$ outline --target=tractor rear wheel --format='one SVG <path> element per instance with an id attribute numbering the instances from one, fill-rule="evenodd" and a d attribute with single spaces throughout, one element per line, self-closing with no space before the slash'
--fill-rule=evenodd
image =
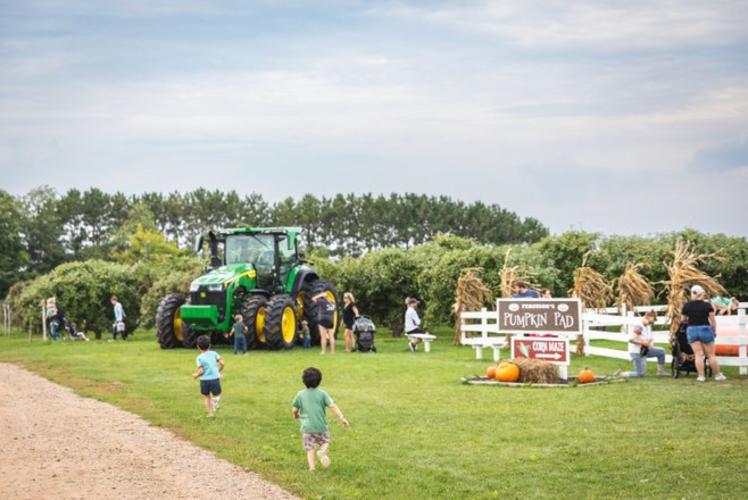
<path id="1" fill-rule="evenodd" d="M 242 303 L 241 310 L 244 323 L 247 328 L 247 342 L 249 350 L 255 350 L 260 348 L 266 344 L 265 327 L 268 301 L 265 296 L 259 295 L 246 297 Z"/>
<path id="2" fill-rule="evenodd" d="M 186 327 L 186 323 L 182 322 L 179 312 L 181 307 L 186 301 L 185 297 L 181 294 L 177 293 L 173 293 L 166 296 L 161 300 L 156 313 L 155 320 L 157 331 L 157 339 L 162 349 L 169 349 L 182 346 L 185 339 Z"/>
<path id="3" fill-rule="evenodd" d="M 293 347 L 297 340 L 297 317 L 293 298 L 289 295 L 283 294 L 272 297 L 267 307 L 267 313 L 265 321 L 265 334 L 268 348 L 276 350 L 281 349 L 289 349 Z"/>
<path id="4" fill-rule="evenodd" d="M 338 295 L 335 286 L 329 281 L 322 279 L 315 280 L 306 282 L 299 294 L 300 300 L 303 304 L 303 316 L 307 321 L 309 326 L 311 339 L 313 344 L 319 345 L 320 341 L 320 336 L 317 321 L 318 317 L 317 306 L 311 299 L 323 292 L 328 300 L 336 305 L 336 312 L 334 318 L 334 322 L 333 333 L 336 338 L 339 325 L 341 321 L 341 315 L 337 297 Z"/>

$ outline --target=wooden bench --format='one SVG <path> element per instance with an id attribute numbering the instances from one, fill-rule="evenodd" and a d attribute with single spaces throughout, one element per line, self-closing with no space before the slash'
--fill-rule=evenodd
<path id="1" fill-rule="evenodd" d="M 406 333 L 405 335 L 411 343 L 413 339 L 419 339 L 423 342 L 424 346 L 424 352 L 430 352 L 430 343 L 437 338 L 436 336 L 431 334 L 425 333 L 420 333 L 408 334 Z"/>
<path id="2" fill-rule="evenodd" d="M 506 346 L 507 343 L 505 338 L 501 337 L 477 337 L 473 338 L 466 338 L 461 341 L 462 345 L 470 345 L 475 350 L 476 360 L 483 360 L 483 348 L 491 348 L 493 351 L 493 361 L 498 362 L 500 358 L 500 349 Z"/>

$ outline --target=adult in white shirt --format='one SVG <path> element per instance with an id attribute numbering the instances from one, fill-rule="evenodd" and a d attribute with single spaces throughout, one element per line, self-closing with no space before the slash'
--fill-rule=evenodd
<path id="1" fill-rule="evenodd" d="M 634 371 L 622 373 L 622 376 L 629 377 L 644 377 L 646 373 L 646 358 L 657 357 L 657 376 L 665 376 L 665 351 L 661 348 L 655 347 L 653 338 L 652 327 L 657 317 L 656 312 L 649 311 L 643 316 L 641 326 L 635 326 L 629 336 L 628 351 L 633 363 Z"/>
<path id="2" fill-rule="evenodd" d="M 428 333 L 421 328 L 421 321 L 416 310 L 419 303 L 416 299 L 408 298 L 406 302 L 408 307 L 407 307 L 405 315 L 404 328 L 406 334 L 423 334 Z M 409 349 L 413 352 L 417 351 L 417 344 L 421 342 L 421 338 L 414 338 L 409 341 Z"/>
<path id="3" fill-rule="evenodd" d="M 113 307 L 114 317 L 115 315 L 115 321 L 112 326 L 113 340 L 117 340 L 117 333 L 121 334 L 123 340 L 127 340 L 128 333 L 126 330 L 125 320 L 126 316 L 124 309 L 122 305 L 118 300 L 117 296 L 113 295 L 111 298 L 111 303 Z"/>

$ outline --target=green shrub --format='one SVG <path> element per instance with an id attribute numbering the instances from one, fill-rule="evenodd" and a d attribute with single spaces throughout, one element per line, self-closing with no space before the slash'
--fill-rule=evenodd
<path id="1" fill-rule="evenodd" d="M 41 304 L 47 297 L 56 297 L 58 305 L 62 306 L 68 319 L 76 322 L 79 327 L 89 331 L 100 332 L 109 330 L 114 319 L 110 296 L 117 295 L 125 310 L 127 317 L 126 322 L 129 329 L 133 329 L 139 322 L 140 315 L 138 283 L 131 266 L 124 265 L 98 260 L 62 264 L 49 273 L 33 280 L 25 286 L 14 301 L 16 313 L 24 326 L 31 325 L 33 332 L 41 332 Z"/>

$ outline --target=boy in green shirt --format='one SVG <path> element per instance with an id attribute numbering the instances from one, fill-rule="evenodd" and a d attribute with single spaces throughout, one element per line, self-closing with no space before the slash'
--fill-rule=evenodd
<path id="1" fill-rule="evenodd" d="M 321 370 L 311 367 L 303 371 L 302 379 L 306 389 L 298 392 L 292 403 L 292 414 L 295 419 L 301 419 L 301 427 L 303 447 L 307 454 L 308 467 L 310 472 L 315 471 L 315 448 L 320 447 L 316 453 L 323 467 L 327 468 L 330 464 L 330 459 L 327 455 L 330 439 L 326 418 L 326 408 L 329 407 L 339 418 L 343 427 L 349 427 L 350 424 L 328 394 L 324 390 L 318 389 L 322 378 Z"/>

